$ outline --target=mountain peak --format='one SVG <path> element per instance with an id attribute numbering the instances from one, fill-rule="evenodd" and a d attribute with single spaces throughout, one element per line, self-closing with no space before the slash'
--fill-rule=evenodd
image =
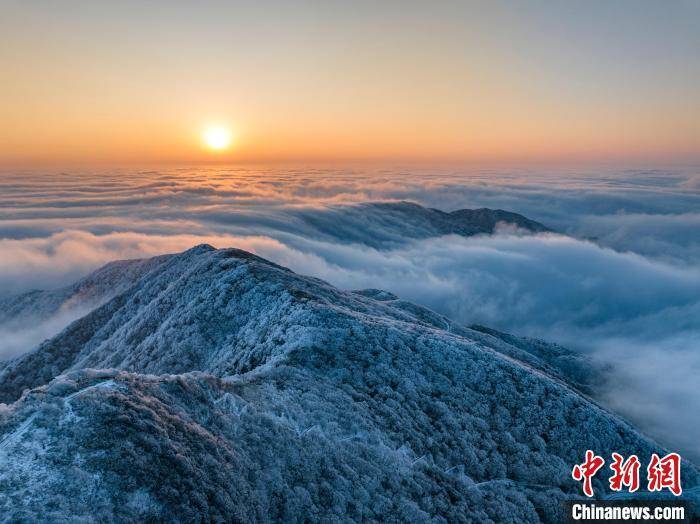
<path id="1" fill-rule="evenodd" d="M 207 243 L 203 243 L 192 247 L 184 252 L 184 254 L 195 254 L 208 252 L 217 250 L 214 247 Z"/>

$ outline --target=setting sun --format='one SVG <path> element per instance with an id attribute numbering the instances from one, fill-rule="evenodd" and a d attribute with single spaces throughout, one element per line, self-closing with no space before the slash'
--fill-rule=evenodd
<path id="1" fill-rule="evenodd" d="M 228 148 L 231 143 L 231 131 L 225 127 L 219 126 L 213 126 L 206 129 L 203 134 L 203 140 L 207 147 L 213 150 L 223 150 Z"/>

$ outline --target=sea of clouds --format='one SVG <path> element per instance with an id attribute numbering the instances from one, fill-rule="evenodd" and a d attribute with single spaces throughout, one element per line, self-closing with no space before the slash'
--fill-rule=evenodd
<path id="1" fill-rule="evenodd" d="M 669 171 L 476 171 L 376 169 L 183 169 L 142 172 L 76 173 L 6 173 L 0 176 L 0 297 L 40 288 L 65 286 L 108 261 L 180 251 L 199 243 L 245 248 L 301 273 L 315 275 L 345 289 L 384 288 L 466 324 L 479 323 L 513 333 L 553 340 L 613 365 L 612 379 L 598 393 L 600 399 L 667 445 L 700 459 L 700 389 L 697 382 L 700 360 L 700 171 L 688 169 Z M 518 212 L 557 231 L 535 236 L 504 227 L 492 236 L 463 237 L 451 236 L 428 237 L 412 223 L 401 224 L 356 206 L 361 202 L 406 200 L 448 211 L 464 208 L 490 207 Z M 63 327 L 70 317 L 16 333 L 0 327 L 0 358 L 8 358 Z"/>

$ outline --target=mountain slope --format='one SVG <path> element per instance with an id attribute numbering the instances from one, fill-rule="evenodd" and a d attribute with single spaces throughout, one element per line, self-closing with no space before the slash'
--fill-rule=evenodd
<path id="1" fill-rule="evenodd" d="M 201 246 L 168 258 L 138 279 L 132 286 L 32 352 L 10 363 L 0 375 L 0 393 L 9 406 L 0 407 L 0 512 L 11 520 L 65 520 L 71 518 L 110 520 L 222 521 L 375 520 L 395 519 L 422 522 L 557 522 L 561 500 L 580 492 L 569 473 L 587 448 L 608 456 L 613 451 L 646 457 L 660 448 L 612 414 L 578 393 L 546 351 L 531 352 L 494 335 L 453 325 L 447 319 L 381 291 L 342 292 L 317 279 L 304 277 L 245 252 Z M 684 467 L 686 489 L 699 484 L 696 470 L 688 463 Z M 601 493 L 606 487 L 602 475 L 594 485 Z"/>
<path id="2" fill-rule="evenodd" d="M 0 299 L 0 324 L 4 324 L 19 318 L 43 318 L 53 315 L 62 310 L 71 309 L 74 304 L 89 305 L 95 305 L 103 302 L 128 288 L 144 274 L 159 266 L 169 257 L 167 255 L 147 259 L 123 260 L 111 262 L 73 284 L 57 290 L 48 291 L 38 290 L 15 296 Z"/>
<path id="3" fill-rule="evenodd" d="M 124 260 L 109 263 L 74 284 L 55 290 L 36 290 L 14 296 L 0 298 L 0 335 L 17 342 L 11 343 L 7 341 L 0 347 L 0 358 L 10 355 L 23 353 L 37 345 L 43 340 L 54 335 L 64 326 L 87 313 L 128 288 L 144 274 L 155 268 L 165 260 L 167 256 L 141 260 Z"/>

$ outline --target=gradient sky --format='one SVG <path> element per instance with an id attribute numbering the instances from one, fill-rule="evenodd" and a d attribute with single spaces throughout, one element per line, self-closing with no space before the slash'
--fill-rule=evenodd
<path id="1" fill-rule="evenodd" d="M 136 2 L 1 0 L 0 9 L 0 167 L 108 163 L 358 160 L 556 161 L 695 162 L 700 160 L 700 1 L 474 2 L 202 2 L 166 1 Z M 212 122 L 230 126 L 236 136 L 234 149 L 216 154 L 202 148 L 200 137 L 203 127 Z"/>

